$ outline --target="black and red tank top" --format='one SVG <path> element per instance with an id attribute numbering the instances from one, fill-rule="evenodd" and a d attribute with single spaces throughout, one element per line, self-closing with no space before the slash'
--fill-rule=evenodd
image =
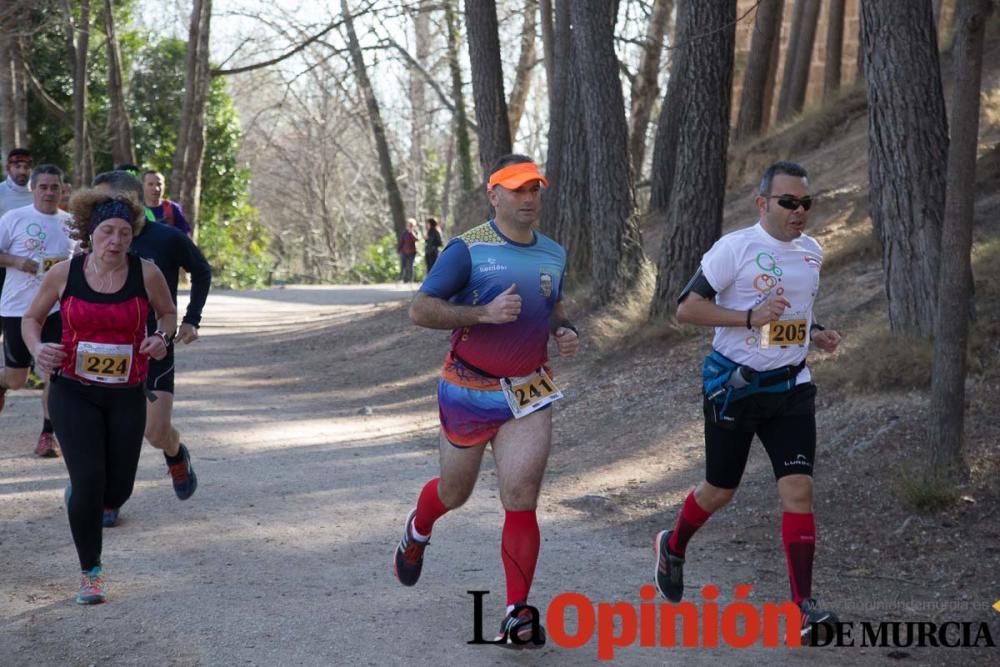
<path id="1" fill-rule="evenodd" d="M 66 286 L 61 299 L 62 343 L 67 356 L 61 368 L 62 375 L 85 382 L 109 386 L 133 386 L 144 382 L 148 368 L 148 357 L 138 353 L 140 344 L 146 336 L 146 322 L 150 306 L 144 283 L 141 258 L 128 254 L 128 273 L 123 287 L 115 293 L 108 294 L 97 292 L 88 285 L 84 272 L 86 254 L 72 258 Z"/>

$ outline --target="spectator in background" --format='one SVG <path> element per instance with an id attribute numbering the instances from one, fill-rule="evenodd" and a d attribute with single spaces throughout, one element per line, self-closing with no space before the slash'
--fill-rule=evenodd
<path id="1" fill-rule="evenodd" d="M 434 217 L 429 217 L 426 221 L 427 226 L 425 242 L 424 258 L 426 265 L 427 273 L 429 273 L 438 257 L 441 248 L 443 244 L 442 237 L 438 228 L 438 222 Z"/>
<path id="2" fill-rule="evenodd" d="M 412 218 L 407 220 L 406 227 L 398 242 L 397 251 L 400 257 L 400 264 L 401 268 L 399 280 L 402 282 L 412 282 L 415 280 L 414 271 L 414 263 L 417 251 L 416 221 Z"/>

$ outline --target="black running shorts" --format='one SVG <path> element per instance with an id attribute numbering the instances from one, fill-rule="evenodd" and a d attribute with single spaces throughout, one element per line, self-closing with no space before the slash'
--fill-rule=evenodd
<path id="1" fill-rule="evenodd" d="M 736 418 L 736 423 L 720 425 L 714 421 L 714 404 L 704 398 L 706 463 L 706 481 L 716 487 L 727 489 L 737 489 L 743 474 L 754 435 L 759 437 L 770 459 L 776 480 L 791 474 L 803 474 L 812 476 L 816 445 L 815 401 L 816 386 L 805 382 L 784 393 L 760 393 L 730 404 L 726 413 Z"/>
<path id="2" fill-rule="evenodd" d="M 3 342 L 5 366 L 9 368 L 22 369 L 29 368 L 32 364 L 32 356 L 24 342 L 21 331 L 22 317 L 3 317 L 2 322 L 4 335 Z M 41 341 L 45 343 L 60 343 L 62 330 L 60 311 L 48 315 L 43 325 L 41 333 Z"/>
<path id="3" fill-rule="evenodd" d="M 174 378 L 175 374 L 174 363 L 174 344 L 172 341 L 168 346 L 166 356 L 161 360 L 156 360 L 151 357 L 149 359 L 148 373 L 146 383 L 147 389 L 151 391 L 161 391 L 174 394 Z"/>

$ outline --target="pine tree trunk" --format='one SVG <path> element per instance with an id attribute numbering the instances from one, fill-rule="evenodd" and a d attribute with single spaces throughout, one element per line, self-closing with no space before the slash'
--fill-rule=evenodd
<path id="1" fill-rule="evenodd" d="M 537 0 L 525 0 L 524 17 L 521 33 L 520 53 L 508 107 L 509 133 L 512 139 L 516 138 L 517 131 L 525 106 L 528 93 L 530 89 L 535 61 L 536 26 L 538 10 Z"/>
<path id="2" fill-rule="evenodd" d="M 471 191 L 475 186 L 472 168 L 471 145 L 466 118 L 466 107 L 459 58 L 459 46 L 461 42 L 460 28 L 456 19 L 452 4 L 453 0 L 445 0 L 444 7 L 448 36 L 448 57 L 455 111 L 455 116 L 453 121 L 458 157 L 461 191 L 466 192 Z"/>
<path id="3" fill-rule="evenodd" d="M 674 6 L 673 0 L 655 0 L 647 29 L 644 46 L 639 65 L 632 88 L 629 121 L 629 150 L 632 162 L 633 175 L 636 180 L 641 180 L 642 171 L 645 155 L 648 128 L 653 108 L 659 95 L 658 76 L 664 40 L 670 21 Z"/>
<path id="4" fill-rule="evenodd" d="M 539 0 L 539 8 L 543 47 L 543 56 L 546 74 L 547 89 L 550 109 L 555 105 L 554 92 L 555 72 L 554 49 L 554 39 L 553 0 Z"/>
<path id="5" fill-rule="evenodd" d="M 361 48 L 355 31 L 352 14 L 346 0 L 341 0 L 341 8 L 350 56 L 355 76 L 365 102 L 376 148 L 383 182 L 386 192 L 395 233 L 399 239 L 406 230 L 406 217 L 403 203 L 396 179 L 389 145 L 378 102 L 368 75 Z"/>
<path id="6" fill-rule="evenodd" d="M 209 46 L 212 4 L 211 0 L 194 0 L 189 27 L 188 51 L 186 57 L 185 86 L 176 150 L 171 177 L 170 190 L 172 197 L 179 201 L 196 235 L 200 217 L 201 172 L 204 156 L 207 99 L 210 83 L 209 60 Z"/>
<path id="7" fill-rule="evenodd" d="M 28 144 L 28 93 L 29 87 L 28 76 L 25 64 L 24 57 L 27 48 L 24 37 L 20 37 L 14 41 L 12 48 L 13 81 L 14 95 L 14 113 L 15 135 L 18 143 Z"/>
<path id="8" fill-rule="evenodd" d="M 785 52 L 785 57 L 776 113 L 776 118 L 779 123 L 789 115 L 789 111 L 791 104 L 791 91 L 793 79 L 793 70 L 795 66 L 795 56 L 798 51 L 798 44 L 801 39 L 805 5 L 809 0 L 795 0 L 792 12 L 792 16 L 789 26 L 788 40 Z"/>
<path id="9" fill-rule="evenodd" d="M 883 262 L 891 328 L 893 332 L 932 336 L 936 311 L 948 146 L 947 122 L 930 0 L 866 0 L 862 5 L 863 42 L 868 105 L 869 167 L 872 219 L 883 248 Z"/>
<path id="10" fill-rule="evenodd" d="M 843 44 L 845 5 L 845 0 L 830 0 L 828 18 L 824 73 L 824 101 L 830 101 L 839 93 L 841 77 L 841 67 Z"/>
<path id="11" fill-rule="evenodd" d="M 5 161 L 7 153 L 19 143 L 16 136 L 17 130 L 15 120 L 15 98 L 12 56 L 13 47 L 15 40 L 12 22 L 14 11 L 14 0 L 0 0 L 0 154 Z"/>
<path id="12" fill-rule="evenodd" d="M 548 139 L 548 152 L 545 172 L 551 186 L 543 192 L 542 229 L 563 246 L 567 254 L 567 275 L 570 282 L 578 282 L 588 279 L 591 270 L 590 212 L 588 182 L 588 158 L 586 148 L 586 134 L 581 113 L 573 113 L 583 104 L 580 98 L 581 80 L 573 56 L 574 52 L 570 27 L 570 0 L 557 0 L 552 49 L 554 75 Z"/>
<path id="13" fill-rule="evenodd" d="M 766 125 L 765 117 L 769 108 L 765 101 L 769 87 L 773 90 L 773 77 L 776 69 L 772 64 L 772 58 L 775 51 L 774 47 L 779 41 L 784 4 L 784 0 L 761 0 L 756 15 L 748 62 L 744 77 L 738 118 L 733 137 L 734 142 L 739 142 L 759 134 Z"/>
<path id="14" fill-rule="evenodd" d="M 931 409 L 928 440 L 930 450 L 926 468 L 931 475 L 944 478 L 957 478 L 963 473 L 962 454 L 964 423 L 966 365 L 970 305 L 973 288 L 970 258 L 974 217 L 977 150 L 985 23 L 992 10 L 992 0 L 960 0 L 954 45 L 951 139 L 948 156 L 947 191 L 942 240 L 940 273 L 931 380 Z"/>
<path id="15" fill-rule="evenodd" d="M 410 153 L 408 168 L 410 173 L 408 186 L 410 205 L 410 209 L 418 219 L 424 217 L 423 202 L 425 178 L 424 169 L 424 140 L 428 117 L 426 98 L 426 80 L 416 67 L 411 67 L 409 72 L 410 82 L 411 129 Z M 431 36 L 430 31 L 430 14 L 431 8 L 429 0 L 420 0 L 413 17 L 415 42 L 415 59 L 421 67 L 427 68 L 430 60 Z"/>
<path id="16" fill-rule="evenodd" d="M 779 101 L 778 121 L 783 121 L 802 111 L 808 86 L 808 82 L 812 61 L 812 54 L 818 22 L 820 6 L 820 0 L 798 0 L 796 11 L 798 11 L 798 3 L 802 3 L 802 12 L 799 27 L 800 33 L 795 42 L 795 52 L 789 51 L 785 74 L 787 79 L 782 88 L 782 97 Z M 783 106 L 781 100 L 785 101 Z"/>
<path id="17" fill-rule="evenodd" d="M 571 7 L 573 58 L 581 76 L 581 96 L 587 147 L 592 252 L 591 303 L 596 308 L 604 307 L 627 295 L 636 284 L 643 259 L 628 152 L 628 131 L 617 58 L 614 48 L 614 17 L 604 0 L 574 0 Z"/>
<path id="18" fill-rule="evenodd" d="M 88 57 L 90 18 L 90 0 L 80 0 L 80 18 L 75 30 L 75 64 L 73 82 L 73 142 L 74 186 L 79 187 L 89 184 L 91 176 L 88 169 L 86 111 L 88 92 Z"/>
<path id="19" fill-rule="evenodd" d="M 675 170 L 677 145 L 681 124 L 680 114 L 684 101 L 688 65 L 691 51 L 687 42 L 692 34 L 690 24 L 691 5 L 695 0 L 679 0 L 677 8 L 676 27 L 676 36 L 671 52 L 671 67 L 667 91 L 661 107 L 654 144 L 650 177 L 650 210 L 656 212 L 665 212 L 668 206 Z"/>
<path id="20" fill-rule="evenodd" d="M 107 39 L 109 101 L 110 101 L 109 127 L 111 138 L 112 159 L 115 164 L 128 163 L 135 164 L 136 160 L 131 124 L 125 102 L 125 86 L 121 68 L 121 58 L 120 49 L 115 30 L 111 0 L 104 0 L 103 7 L 105 35 Z"/>
<path id="21" fill-rule="evenodd" d="M 481 172 L 485 184 L 487 172 L 499 156 L 511 153 L 512 145 L 507 111 L 498 33 L 498 24 L 495 1 L 483 0 L 464 0 L 476 119 L 478 126 L 479 149 Z"/>
<path id="22" fill-rule="evenodd" d="M 684 92 L 678 121 L 685 131 L 678 135 L 675 173 L 665 217 L 666 230 L 659 260 L 655 292 L 650 313 L 652 319 L 660 319 L 672 312 L 678 294 L 699 265 L 703 255 L 721 235 L 726 179 L 726 168 L 734 57 L 736 0 L 719 0 L 715 2 L 693 2 L 678 41 L 688 60 L 681 87 Z M 704 36 L 691 41 L 689 35 Z"/>

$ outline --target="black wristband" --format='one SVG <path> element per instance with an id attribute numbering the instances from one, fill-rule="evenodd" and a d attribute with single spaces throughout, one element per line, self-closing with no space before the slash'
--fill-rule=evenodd
<path id="1" fill-rule="evenodd" d="M 751 308 L 747 310 L 746 324 L 746 328 L 749 330 L 752 329 L 751 320 L 753 309 Z"/>
<path id="2" fill-rule="evenodd" d="M 577 328 L 568 320 L 564 320 L 556 326 L 556 331 L 559 327 L 566 328 L 572 331 L 579 337 L 579 332 Z"/>
<path id="3" fill-rule="evenodd" d="M 827 329 L 823 326 L 814 322 L 814 323 L 811 324 L 810 329 L 810 333 L 815 330 L 824 331 Z"/>

